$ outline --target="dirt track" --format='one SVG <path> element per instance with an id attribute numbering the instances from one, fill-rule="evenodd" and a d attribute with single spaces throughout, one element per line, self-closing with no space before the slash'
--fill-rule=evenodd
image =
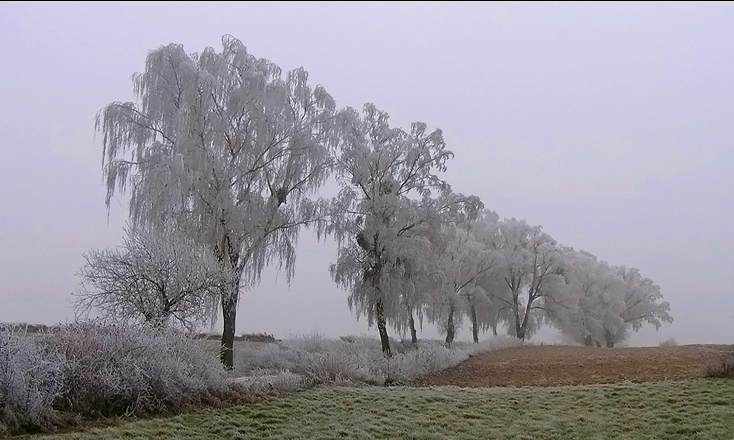
<path id="1" fill-rule="evenodd" d="M 454 367 L 420 379 L 415 384 L 419 386 L 442 385 L 453 385 L 466 387 L 579 385 L 583 384 L 633 382 L 649 382 L 670 379 L 681 379 L 699 376 L 706 365 L 721 359 L 732 346 L 718 345 L 689 345 L 663 348 L 653 347 L 621 348 L 606 349 L 601 348 L 562 346 L 530 346 L 509 348 L 474 356 Z"/>

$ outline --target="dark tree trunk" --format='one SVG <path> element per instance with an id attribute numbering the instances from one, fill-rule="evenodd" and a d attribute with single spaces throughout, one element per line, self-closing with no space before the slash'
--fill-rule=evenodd
<path id="1" fill-rule="evenodd" d="M 454 339 L 455 334 L 454 321 L 454 311 L 453 307 L 450 307 L 447 323 L 447 334 L 445 342 L 447 346 L 451 345 Z"/>
<path id="2" fill-rule="evenodd" d="M 601 348 L 601 344 L 598 340 L 594 340 L 594 342 L 597 348 Z"/>
<path id="3" fill-rule="evenodd" d="M 220 359 L 225 369 L 229 370 L 233 369 L 234 364 L 233 355 L 233 349 L 235 334 L 235 328 L 237 307 L 238 295 L 238 290 L 230 294 L 226 299 L 222 301 L 223 319 L 223 331 L 221 345 Z"/>
<path id="4" fill-rule="evenodd" d="M 615 344 L 612 333 L 607 329 L 605 329 L 605 337 L 606 347 L 609 348 L 613 348 Z"/>
<path id="5" fill-rule="evenodd" d="M 525 340 L 525 329 L 522 327 L 518 325 L 516 329 L 517 331 L 517 338 L 523 341 Z"/>
<path id="6" fill-rule="evenodd" d="M 231 370 L 234 366 L 234 345 L 236 322 L 236 318 L 239 296 L 239 282 L 241 278 L 243 265 L 238 265 L 239 259 L 238 249 L 234 249 L 230 241 L 230 237 L 225 233 L 217 249 L 218 260 L 224 265 L 232 269 L 237 276 L 234 284 L 229 287 L 229 292 L 221 292 L 222 296 L 221 307 L 222 305 L 223 329 L 220 350 L 220 360 L 226 370 Z"/>
<path id="7" fill-rule="evenodd" d="M 516 337 L 519 339 L 524 341 L 525 333 L 521 323 L 518 316 L 517 313 L 515 317 Z"/>
<path id="8" fill-rule="evenodd" d="M 383 355 L 387 357 L 391 357 L 391 352 L 390 348 L 389 337 L 386 328 L 386 322 L 382 300 L 378 300 L 376 306 L 376 313 L 378 329 L 380 336 L 382 348 Z"/>
<path id="9" fill-rule="evenodd" d="M 589 336 L 584 337 L 584 345 L 588 347 L 593 347 L 594 343 L 592 338 L 589 334 Z"/>
<path id="10" fill-rule="evenodd" d="M 414 319 L 411 310 L 410 314 L 410 318 L 409 322 L 411 335 L 411 343 L 415 346 L 417 346 L 417 333 L 416 331 Z"/>
<path id="11" fill-rule="evenodd" d="M 529 318 L 529 311 L 525 311 L 523 319 L 521 323 L 517 314 L 516 315 L 516 334 L 518 339 L 525 341 L 526 333 L 527 326 Z"/>
<path id="12" fill-rule="evenodd" d="M 518 337 L 523 341 L 525 341 L 527 329 L 528 328 L 529 318 L 531 311 L 532 299 L 529 299 L 524 314 L 523 320 L 518 332 Z"/>
<path id="13" fill-rule="evenodd" d="M 476 309 L 473 303 L 470 307 L 470 318 L 472 322 L 472 334 L 474 343 L 478 343 L 479 342 L 478 337 L 478 327 Z"/>

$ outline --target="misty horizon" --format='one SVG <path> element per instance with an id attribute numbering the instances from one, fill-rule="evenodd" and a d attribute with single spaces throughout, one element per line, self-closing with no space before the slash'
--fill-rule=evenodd
<path id="1" fill-rule="evenodd" d="M 659 285 L 675 322 L 632 332 L 627 345 L 655 345 L 672 337 L 680 343 L 730 343 L 734 322 L 734 300 L 726 279 L 734 261 L 732 228 L 734 168 L 734 88 L 733 5 L 684 5 L 362 4 L 181 4 L 172 20 L 167 4 L 5 4 L 0 7 L 0 43 L 8 67 L 0 73 L 0 132 L 4 133 L 0 176 L 0 322 L 52 324 L 74 320 L 71 293 L 78 289 L 83 252 L 119 246 L 127 218 L 129 196 L 113 198 L 109 212 L 105 206 L 101 136 L 94 130 L 94 115 L 111 102 L 133 100 L 131 75 L 144 70 L 147 52 L 170 43 L 182 44 L 188 53 L 221 48 L 222 34 L 238 37 L 253 55 L 269 59 L 286 71 L 303 65 L 312 84 L 322 84 L 342 109 L 372 102 L 389 113 L 391 125 L 407 129 L 414 120 L 442 130 L 448 148 L 456 154 L 443 176 L 457 192 L 476 195 L 502 218 L 519 218 L 538 226 L 563 245 L 590 252 L 613 265 L 635 267 Z M 338 256 L 332 237 L 319 242 L 312 230 L 301 231 L 295 273 L 291 283 L 272 266 L 263 273 L 261 284 L 242 294 L 235 333 L 269 333 L 279 337 L 316 332 L 332 337 L 356 334 L 377 337 L 377 331 L 347 308 L 348 292 L 334 284 L 328 269 Z M 559 331 L 547 327 L 530 341 L 561 342 Z M 437 340 L 440 331 L 426 323 L 418 337 Z M 472 334 L 466 321 L 456 338 L 469 341 Z"/>

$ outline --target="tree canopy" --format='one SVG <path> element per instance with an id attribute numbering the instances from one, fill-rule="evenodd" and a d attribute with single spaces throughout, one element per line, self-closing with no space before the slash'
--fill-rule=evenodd
<path id="1" fill-rule="evenodd" d="M 513 218 L 502 220 L 477 197 L 456 193 L 442 175 L 453 156 L 440 129 L 429 130 L 427 123 L 415 122 L 407 129 L 390 126 L 388 114 L 369 102 L 361 112 L 351 108 L 340 109 L 323 87 L 309 85 L 307 71 L 301 67 L 284 73 L 271 61 L 251 55 L 239 40 L 225 35 L 221 52 L 209 47 L 200 53 L 186 53 L 181 45 L 162 46 L 148 53 L 144 71 L 133 76 L 135 102 L 112 102 L 97 114 L 96 129 L 102 133 L 107 208 L 115 194 L 130 191 L 129 214 L 132 228 L 165 234 L 164 225 L 187 237 L 195 254 L 202 246 L 212 255 L 217 266 L 235 280 L 219 291 L 217 301 L 223 317 L 222 362 L 231 368 L 236 316 L 240 292 L 258 283 L 264 267 L 272 263 L 284 270 L 289 281 L 295 268 L 297 240 L 302 226 L 315 226 L 318 237 L 331 233 L 339 245 L 336 260 L 329 270 L 334 281 L 348 291 L 348 307 L 379 329 L 384 354 L 390 356 L 388 325 L 402 334 L 409 330 L 416 344 L 416 318 L 421 325 L 425 316 L 446 332 L 446 344 L 450 344 L 467 315 L 476 342 L 480 332 L 506 325 L 508 333 L 527 340 L 546 322 L 580 342 L 613 345 L 646 323 L 656 326 L 672 321 L 659 287 L 637 269 L 611 265 L 560 244 L 540 227 Z M 123 258 L 109 250 L 89 253 L 85 273 L 89 282 Z M 318 189 L 331 177 L 341 188 L 332 200 L 318 197 Z M 116 290 L 116 279 L 100 290 Z M 111 307 L 97 298 L 97 308 Z M 181 253 L 181 268 L 190 263 Z M 206 262 L 200 272 L 208 275 Z"/>

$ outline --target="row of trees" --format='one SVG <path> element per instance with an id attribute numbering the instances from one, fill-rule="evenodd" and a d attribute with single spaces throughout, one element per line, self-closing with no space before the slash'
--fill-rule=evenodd
<path id="1" fill-rule="evenodd" d="M 339 242 L 337 261 L 330 269 L 335 282 L 349 289 L 349 307 L 378 327 L 384 352 L 390 354 L 388 326 L 416 338 L 416 322 L 441 322 L 450 344 L 464 316 L 469 316 L 476 341 L 479 332 L 508 322 L 508 331 L 525 340 L 545 319 L 582 341 L 620 341 L 629 327 L 669 320 L 667 303 L 658 303 L 659 289 L 633 269 L 611 267 L 589 255 L 561 247 L 539 228 L 514 220 L 501 221 L 475 196 L 458 195 L 440 175 L 454 154 L 447 150 L 440 130 L 429 131 L 424 123 L 413 123 L 408 131 L 389 126 L 388 115 L 369 103 L 361 113 L 351 108 L 339 109 L 323 87 L 308 85 L 308 73 L 300 67 L 285 74 L 272 62 L 252 56 L 238 40 L 225 35 L 221 54 L 209 47 L 200 54 L 188 54 L 175 43 L 149 52 L 144 72 L 133 76 L 137 102 L 113 102 L 99 113 L 95 126 L 102 134 L 108 210 L 112 196 L 129 188 L 131 195 L 129 237 L 120 249 L 88 253 L 77 306 L 161 323 L 173 319 L 191 326 L 220 309 L 223 317 L 222 362 L 232 368 L 236 316 L 240 294 L 259 282 L 263 267 L 276 263 L 292 279 L 300 227 L 313 227 L 319 237 L 330 234 Z M 316 192 L 330 177 L 336 179 L 342 189 L 333 199 L 316 198 Z"/>

